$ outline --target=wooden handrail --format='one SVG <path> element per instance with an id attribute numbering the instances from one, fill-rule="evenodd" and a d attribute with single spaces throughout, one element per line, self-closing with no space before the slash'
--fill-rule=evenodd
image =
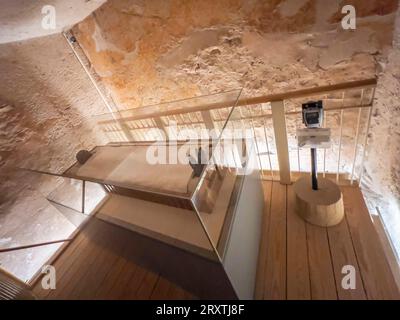
<path id="1" fill-rule="evenodd" d="M 275 101 L 279 101 L 298 98 L 308 97 L 314 95 L 323 95 L 329 93 L 337 92 L 354 89 L 375 87 L 377 83 L 377 78 L 372 78 L 370 79 L 353 81 L 336 84 L 317 87 L 309 88 L 288 92 L 257 97 L 248 99 L 243 99 L 247 102 L 244 104 L 257 104 Z M 239 100 L 239 104 L 243 100 Z"/>
<path id="2" fill-rule="evenodd" d="M 343 109 L 345 110 L 363 108 L 368 108 L 372 107 L 372 103 L 368 103 L 370 104 L 357 105 L 353 105 L 341 107 L 337 107 L 325 108 L 325 112 L 339 111 Z M 272 118 L 272 114 L 268 113 L 270 114 L 255 115 L 253 116 L 233 117 L 230 119 L 234 121 L 247 120 L 254 119 L 252 120 L 263 119 L 268 119 Z M 204 124 L 204 121 L 195 121 L 191 122 L 179 123 L 176 125 L 191 125 Z M 291 111 L 285 112 L 285 115 L 288 116 L 301 114 L 301 111 L 297 110 L 295 111 Z M 160 127 L 154 126 L 151 127 L 143 127 L 135 128 L 135 130 L 142 129 L 156 129 Z M 221 121 L 225 121 L 228 119 L 224 118 L 223 119 L 217 120 L 212 120 L 215 122 Z M 110 120 L 110 122 L 114 122 L 114 120 Z M 103 123 L 107 123 L 109 122 L 105 122 Z M 118 131 L 120 130 L 119 128 Z"/>
<path id="3" fill-rule="evenodd" d="M 317 95 L 321 95 L 348 90 L 366 88 L 372 88 L 376 86 L 377 82 L 377 78 L 371 78 L 369 79 L 353 81 L 330 85 L 309 88 L 287 92 L 267 95 L 250 98 L 239 98 L 236 105 L 239 106 L 254 105 L 276 101 L 282 101 L 290 99 L 302 98 Z M 133 109 L 122 110 L 121 113 L 126 112 L 133 112 L 132 116 L 123 117 L 117 113 L 115 114 L 116 118 L 125 121 L 130 121 L 144 119 L 148 118 L 165 116 L 182 113 L 187 113 L 231 107 L 235 105 L 236 99 L 199 105 L 192 107 L 188 106 L 187 108 L 168 106 L 169 104 L 174 102 L 160 104 L 158 105 L 146 106 Z M 108 123 L 113 120 L 106 119 L 98 121 L 99 124 Z M 94 117 L 105 117 L 111 114 L 101 114 Z M 180 103 L 192 99 L 187 99 L 179 100 Z M 165 110 L 160 110 L 161 106 L 165 106 Z M 202 97 L 193 97 L 197 99 Z M 232 91 L 226 92 L 231 93 Z"/>
<path id="4" fill-rule="evenodd" d="M 343 107 L 339 107 L 325 108 L 324 111 L 326 112 L 339 111 L 343 109 L 344 110 L 363 108 L 368 108 L 372 107 L 372 103 L 368 104 L 362 105 L 352 105 Z M 261 119 L 268 119 L 272 118 L 272 114 L 263 114 L 261 115 L 248 116 L 238 117 L 232 117 L 231 120 L 234 121 L 249 120 L 254 119 L 252 120 Z M 285 116 L 295 115 L 302 114 L 301 110 L 297 110 L 295 111 L 291 111 L 285 112 Z M 185 123 L 181 125 L 188 125 L 192 124 L 203 123 L 204 122 L 195 122 L 191 123 Z M 225 117 L 224 119 L 218 120 L 213 120 L 216 121 L 224 121 L 228 120 Z M 180 125 L 182 124 L 177 124 Z"/>

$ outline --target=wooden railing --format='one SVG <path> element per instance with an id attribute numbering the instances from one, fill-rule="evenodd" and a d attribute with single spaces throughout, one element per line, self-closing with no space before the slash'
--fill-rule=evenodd
<path id="1" fill-rule="evenodd" d="M 338 135 L 334 139 L 338 147 L 335 173 L 338 181 L 343 175 L 343 167 L 348 168 L 349 179 L 352 183 L 361 179 L 376 84 L 376 78 L 361 80 L 255 97 L 242 97 L 239 90 L 234 90 L 213 95 L 203 96 L 121 111 L 114 113 L 95 116 L 96 121 L 111 142 L 123 142 L 152 141 L 164 139 L 174 140 L 179 139 L 179 131 L 186 129 L 196 130 L 200 133 L 202 129 L 221 131 L 227 120 L 232 108 L 238 108 L 240 116 L 229 120 L 234 128 L 249 128 L 253 130 L 259 153 L 260 165 L 264 172 L 271 172 L 265 174 L 266 178 L 277 179 L 273 172 L 279 169 L 279 182 L 286 184 L 291 183 L 291 171 L 307 172 L 308 169 L 301 155 L 302 151 L 289 142 L 288 138 L 293 138 L 294 132 L 288 132 L 287 119 L 293 117 L 300 120 L 301 108 L 301 103 L 311 98 L 324 100 L 324 105 L 329 125 L 330 117 L 339 117 L 338 125 L 331 129 L 338 130 Z M 343 137 L 343 129 L 347 114 L 355 112 L 357 116 L 351 159 L 343 158 L 343 149 L 349 149 L 348 143 Z M 324 175 L 328 172 L 332 174 L 335 170 L 327 167 L 327 159 L 332 152 L 324 150 L 320 173 Z M 297 152 L 297 161 L 294 162 L 294 155 L 290 156 L 290 152 Z M 176 128 L 176 133 L 171 130 L 173 123 Z"/>

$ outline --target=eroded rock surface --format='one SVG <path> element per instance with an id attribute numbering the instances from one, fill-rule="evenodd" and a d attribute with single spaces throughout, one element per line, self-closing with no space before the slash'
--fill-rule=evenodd
<path id="1" fill-rule="evenodd" d="M 354 1 L 359 14 L 356 31 L 343 30 L 341 26 L 341 9 L 343 5 L 338 1 L 311 0 L 307 1 L 246 1 L 234 0 L 212 1 L 123 1 L 113 0 L 104 5 L 72 30 L 102 80 L 113 93 L 113 97 L 120 108 L 132 108 L 164 101 L 235 88 L 244 87 L 246 95 L 254 95 L 295 88 L 375 76 L 376 55 L 385 54 L 392 41 L 392 33 L 397 1 L 385 1 L 384 7 L 380 1 Z"/>

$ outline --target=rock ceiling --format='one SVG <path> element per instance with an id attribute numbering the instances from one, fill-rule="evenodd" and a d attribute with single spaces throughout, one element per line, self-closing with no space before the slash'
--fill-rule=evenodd
<path id="1" fill-rule="evenodd" d="M 109 1 L 72 29 L 94 68 L 110 92 L 119 108 L 131 108 L 163 101 L 243 87 L 247 95 L 256 95 L 273 91 L 281 91 L 285 88 L 294 88 L 375 76 L 378 58 L 385 54 L 392 41 L 392 32 L 398 0 L 377 1 L 373 0 L 344 1 L 306 0 L 274 0 L 268 1 L 230 0 L 210 1 L 155 0 L 149 1 L 134 0 L 126 1 L 115 0 Z M 354 4 L 357 9 L 357 30 L 343 30 L 340 22 L 343 16 L 341 9 L 344 4 Z"/>

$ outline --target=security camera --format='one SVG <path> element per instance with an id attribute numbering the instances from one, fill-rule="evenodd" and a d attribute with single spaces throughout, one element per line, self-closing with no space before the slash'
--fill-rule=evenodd
<path id="1" fill-rule="evenodd" d="M 302 114 L 303 122 L 307 128 L 319 128 L 322 126 L 323 118 L 323 105 L 322 101 L 311 101 L 304 104 L 302 104 Z"/>

